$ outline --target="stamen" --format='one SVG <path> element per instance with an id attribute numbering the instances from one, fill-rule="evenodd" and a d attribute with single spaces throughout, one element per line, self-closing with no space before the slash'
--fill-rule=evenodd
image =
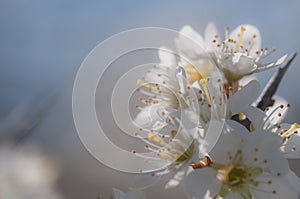
<path id="1" fill-rule="evenodd" d="M 295 133 L 298 128 L 300 128 L 299 124 L 295 123 L 294 123 L 289 130 L 288 130 L 281 135 L 281 137 L 286 138 L 287 138 Z"/>
<path id="2" fill-rule="evenodd" d="M 152 141 L 156 142 L 163 146 L 166 146 L 168 144 L 166 142 L 154 134 L 153 133 L 149 133 L 148 135 L 148 139 Z"/>
<path id="3" fill-rule="evenodd" d="M 207 80 L 203 79 L 202 80 L 201 78 L 200 83 L 202 86 L 204 90 L 208 103 L 209 104 L 211 104 L 211 101 L 208 88 L 207 85 Z"/>
<path id="4" fill-rule="evenodd" d="M 229 27 L 225 27 L 225 39 L 227 39 L 229 34 Z"/>
<path id="5" fill-rule="evenodd" d="M 242 44 L 244 34 L 246 29 L 242 26 L 241 25 L 241 29 L 238 42 L 237 41 L 237 46 L 236 47 L 238 52 L 241 48 L 241 42 Z"/>

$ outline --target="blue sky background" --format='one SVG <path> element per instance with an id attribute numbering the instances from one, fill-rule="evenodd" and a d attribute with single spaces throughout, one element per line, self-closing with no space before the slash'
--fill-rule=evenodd
<path id="1" fill-rule="evenodd" d="M 43 119 L 41 124 L 35 129 L 32 139 L 38 140 L 48 152 L 62 159 L 65 170 L 63 177 L 59 185 L 61 189 L 68 198 L 95 198 L 99 193 L 107 199 L 111 193 L 110 188 L 115 186 L 126 190 L 126 181 L 130 178 L 126 175 L 115 172 L 98 163 L 88 154 L 80 143 L 76 133 L 72 119 L 71 106 L 71 98 L 72 86 L 76 71 L 87 54 L 100 42 L 112 35 L 133 28 L 150 26 L 170 28 L 178 30 L 184 25 L 189 24 L 202 33 L 208 21 L 214 21 L 221 31 L 226 25 L 233 28 L 242 23 L 249 23 L 258 27 L 261 32 L 264 47 L 277 47 L 277 52 L 273 55 L 274 59 L 285 53 L 300 52 L 300 27 L 299 23 L 300 13 L 300 1 L 295 0 L 285 1 L 278 0 L 268 1 L 182 1 L 178 0 L 172 1 L 105 1 L 53 0 L 49 1 L 33 0 L 29 1 L 21 0 L 1 0 L 0 5 L 0 64 L 1 68 L 0 79 L 0 118 L 5 118 L 15 106 L 31 100 L 44 100 L 48 95 L 59 90 L 59 95 L 56 102 Z M 300 60 L 299 55 L 282 82 L 278 94 L 283 96 L 291 103 L 293 108 L 286 119 L 291 122 L 300 120 L 300 94 L 298 86 L 300 82 Z M 271 70 L 258 75 L 264 85 L 275 70 Z M 157 194 L 162 195 L 156 189 L 162 191 L 159 184 L 148 193 L 151 199 Z M 181 189 L 169 194 L 175 197 Z M 34 108 L 37 104 L 31 103 Z"/>

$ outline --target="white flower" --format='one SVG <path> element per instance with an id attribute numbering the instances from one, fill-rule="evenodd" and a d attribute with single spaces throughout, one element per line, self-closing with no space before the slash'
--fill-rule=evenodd
<path id="1" fill-rule="evenodd" d="M 61 197 L 55 192 L 54 188 L 54 184 L 57 177 L 57 167 L 54 162 L 38 153 L 38 151 L 19 148 L 14 148 L 10 146 L 0 147 L 0 199 L 38 199 L 42 198 L 47 199 L 61 199 Z"/>
<path id="2" fill-rule="evenodd" d="M 172 128 L 168 132 L 165 130 L 164 134 L 153 130 L 142 129 L 144 130 L 141 130 L 148 133 L 147 137 L 142 134 L 144 132 L 136 132 L 135 136 L 141 139 L 146 144 L 145 147 L 146 150 L 150 151 L 150 153 L 139 153 L 133 149 L 132 153 L 136 155 L 145 159 L 145 162 L 151 164 L 157 164 L 160 168 L 162 164 L 166 165 L 156 172 L 148 173 L 145 174 L 143 173 L 136 176 L 132 185 L 131 184 L 131 188 L 136 189 L 143 189 L 150 186 L 158 181 L 161 176 L 171 172 L 174 174 L 173 178 L 166 184 L 166 188 L 177 186 L 188 171 L 190 165 L 194 160 L 195 157 L 198 157 L 197 148 L 198 143 L 194 140 L 194 136 L 195 132 L 188 131 L 184 128 L 179 119 L 175 117 L 171 117 L 167 115 L 163 114 L 167 119 L 169 124 L 168 129 Z M 141 167 L 141 173 L 143 170 Z"/>
<path id="3" fill-rule="evenodd" d="M 180 108 L 184 108 L 186 104 L 181 100 L 180 91 L 182 91 L 182 85 L 180 85 L 180 80 L 178 80 L 176 67 L 180 66 L 184 68 L 186 75 L 185 77 L 190 85 L 197 81 L 208 77 L 212 74 L 213 66 L 210 55 L 213 51 L 214 46 L 211 41 L 217 34 L 214 24 L 209 23 L 205 31 L 205 39 L 191 28 L 190 26 L 184 26 L 181 30 L 178 37 L 175 42 L 178 50 L 178 57 L 175 56 L 176 52 L 172 52 L 168 47 L 160 47 L 158 54 L 160 59 L 160 63 L 149 70 L 145 76 L 140 80 L 138 80 L 138 85 L 142 87 L 138 91 L 146 97 L 140 97 L 140 101 L 146 105 L 146 107 L 137 106 L 140 110 L 134 122 L 139 126 L 145 128 L 152 126 L 158 129 L 164 126 L 164 122 L 158 120 L 158 115 L 156 114 L 164 109 L 164 112 L 168 112 L 173 113 Z"/>
<path id="4" fill-rule="evenodd" d="M 138 126 L 144 128 L 158 130 L 168 124 L 162 119 L 160 115 L 163 112 L 168 115 L 173 115 L 185 109 L 190 108 L 186 101 L 191 97 L 189 92 L 202 92 L 198 95 L 205 95 L 197 99 L 194 99 L 194 103 L 203 99 L 203 101 L 199 101 L 201 106 L 206 106 L 206 110 L 211 105 L 211 101 L 207 91 L 213 92 L 207 86 L 201 87 L 202 91 L 199 90 L 200 88 L 196 91 L 191 88 L 200 83 L 196 80 L 194 81 L 194 85 L 190 85 L 188 75 L 186 70 L 179 66 L 170 66 L 160 65 L 155 67 L 147 74 L 143 80 L 139 80 L 138 84 L 143 87 L 138 90 L 146 97 L 139 100 L 147 105 L 144 107 L 136 106 L 141 111 L 135 116 L 134 123 Z M 219 94 L 216 93 L 214 101 L 219 100 L 224 93 L 222 88 L 221 92 L 219 92 L 220 89 L 221 79 L 215 87 L 211 89 L 218 89 Z M 173 60 L 172 55 L 165 55 L 164 58 L 169 57 L 167 60 Z M 208 78 L 202 78 L 201 75 L 200 82 L 206 82 Z M 167 53 L 162 50 L 159 51 L 161 55 Z M 175 64 L 171 61 L 163 61 L 166 63 L 170 63 Z"/>
<path id="5" fill-rule="evenodd" d="M 280 199 L 285 198 L 298 199 L 299 191 L 295 189 L 293 173 L 289 170 L 287 161 L 278 149 L 278 145 L 280 145 L 281 140 L 279 136 L 262 131 L 251 134 L 245 137 L 240 135 L 240 133 L 236 133 L 234 129 L 229 128 L 225 128 L 224 133 L 210 154 L 212 161 L 208 167 L 203 169 L 197 169 L 189 174 L 185 180 L 185 189 L 190 198 L 196 199 L 237 198 L 251 199 L 252 198 L 267 198 Z M 297 183 L 300 181 L 296 178 Z"/>
<path id="6" fill-rule="evenodd" d="M 166 125 L 165 121 L 161 120 L 160 115 L 161 112 L 170 113 L 175 113 L 180 106 L 185 106 L 180 102 L 180 98 L 178 95 L 178 91 L 180 91 L 180 86 L 177 79 L 176 74 L 177 74 L 176 69 L 177 64 L 175 55 L 168 49 L 162 46 L 158 53 L 160 59 L 160 63 L 149 70 L 141 80 L 138 80 L 137 84 L 141 86 L 137 91 L 143 95 L 139 100 L 146 106 L 142 107 L 138 106 L 136 107 L 141 111 L 135 116 L 134 123 L 139 127 L 158 130 L 162 128 Z"/>
<path id="7" fill-rule="evenodd" d="M 215 47 L 212 42 L 213 39 L 218 40 L 218 34 L 217 29 L 213 23 L 208 23 L 204 33 L 204 38 L 198 33 L 190 26 L 187 25 L 182 28 L 178 37 L 176 40 L 176 44 L 180 57 L 178 65 L 182 66 L 185 69 L 189 83 L 191 84 L 197 80 L 204 78 L 206 78 L 210 76 L 212 72 L 214 67 L 214 63 L 212 62 L 211 55 L 214 51 Z"/>
<path id="8" fill-rule="evenodd" d="M 255 80 L 251 81 L 237 92 L 233 94 L 228 90 L 228 95 L 229 99 L 227 100 L 226 94 L 222 81 L 219 79 L 209 78 L 194 82 L 191 86 L 186 82 L 185 70 L 179 67 L 177 73 L 177 77 L 180 88 L 180 92 L 178 92 L 178 96 L 185 105 L 185 108 L 181 110 L 181 120 L 180 120 L 169 112 L 163 109 L 159 109 L 159 104 L 153 116 L 151 117 L 144 123 L 151 121 L 150 119 L 153 119 L 159 123 L 163 122 L 167 125 L 158 125 L 163 126 L 172 125 L 177 122 L 177 128 L 183 122 L 185 127 L 189 126 L 187 131 L 183 131 L 182 133 L 189 135 L 187 140 L 181 139 L 186 137 L 185 135 L 179 140 L 185 144 L 181 143 L 179 149 L 173 142 L 170 146 L 180 152 L 180 154 L 185 153 L 180 148 L 183 144 L 185 151 L 192 142 L 192 139 L 196 139 L 197 143 L 198 151 L 204 156 L 207 144 L 214 145 L 211 142 L 207 143 L 202 142 L 207 134 L 208 129 L 213 121 L 217 127 L 218 120 L 220 124 L 224 118 L 230 119 L 233 114 L 237 114 L 241 112 L 253 102 L 259 90 L 259 83 Z M 140 137 L 144 141 L 154 141 L 160 145 L 154 147 L 159 149 L 166 146 L 167 142 L 161 140 L 161 137 L 166 138 L 166 136 L 159 133 L 161 128 L 156 129 L 156 124 L 150 122 L 149 128 L 141 128 L 140 130 L 148 133 L 148 135 L 139 135 L 142 133 L 135 132 L 136 136 Z M 179 155 L 175 153 L 176 158 L 170 159 L 173 161 L 177 159 Z M 165 155 L 161 157 L 170 157 Z M 148 136 L 148 139 L 143 138 Z M 153 151 L 155 149 L 149 148 Z"/>
<path id="9" fill-rule="evenodd" d="M 176 68 L 177 64 L 175 55 L 166 47 L 162 47 L 159 50 L 159 57 L 161 62 L 157 65 L 153 66 L 153 68 L 149 69 L 143 78 L 136 83 L 141 87 L 140 92 L 149 98 L 142 98 L 139 100 L 148 105 L 157 104 L 161 104 L 168 107 L 175 108 L 175 109 L 179 107 L 179 103 L 176 95 L 178 90 L 180 89 L 176 76 Z"/>
<path id="10" fill-rule="evenodd" d="M 243 111 L 250 120 L 252 125 L 252 129 L 257 130 L 267 130 L 280 136 L 281 136 L 282 140 L 280 148 L 284 153 L 286 158 L 295 159 L 300 159 L 300 135 L 297 133 L 300 132 L 300 128 L 299 124 L 295 123 L 293 124 L 281 123 L 287 113 L 288 109 L 289 109 L 290 105 L 285 102 L 282 98 L 277 98 L 277 99 L 272 107 L 267 109 L 266 112 L 264 112 L 257 108 L 252 106 Z"/>
<path id="11" fill-rule="evenodd" d="M 151 107 L 158 106 L 153 116 L 147 120 L 154 119 L 157 121 L 163 122 L 168 125 L 159 125 L 164 127 L 173 125 L 173 131 L 167 135 L 160 133 L 161 128 L 156 129 L 156 124 L 150 122 L 149 128 L 142 128 L 134 134 L 146 143 L 146 149 L 157 153 L 157 157 L 149 156 L 135 152 L 133 153 L 142 157 L 148 162 L 160 164 L 169 160 L 170 165 L 166 168 L 158 172 L 149 174 L 141 174 L 134 180 L 136 181 L 132 187 L 137 188 L 145 188 L 156 182 L 160 176 L 170 172 L 174 173 L 173 178 L 167 183 L 166 188 L 170 187 L 177 186 L 180 182 L 190 170 L 193 163 L 197 164 L 204 157 L 206 152 L 210 150 L 210 146 L 217 142 L 218 135 L 217 131 L 221 131 L 222 122 L 225 118 L 230 119 L 232 115 L 241 112 L 254 101 L 259 89 L 259 85 L 257 81 L 253 80 L 233 94 L 229 90 L 227 94 L 221 79 L 207 78 L 196 81 L 191 85 L 187 84 L 185 70 L 178 66 L 176 75 L 180 90 L 177 95 L 185 106 L 181 111 L 181 120 L 171 113 L 163 109 L 159 109 L 160 105 L 153 105 Z M 148 135 L 143 134 L 145 131 Z M 173 138 L 176 134 L 176 139 Z"/>
<path id="12" fill-rule="evenodd" d="M 125 193 L 122 191 L 118 189 L 114 188 L 112 188 L 113 190 L 114 195 L 114 199 L 145 199 L 147 198 L 145 193 L 143 191 L 139 190 L 131 190 Z"/>
<path id="13" fill-rule="evenodd" d="M 262 63 L 262 60 L 271 53 L 275 51 L 275 49 L 261 48 L 261 38 L 259 30 L 254 26 L 246 24 L 245 25 L 241 25 L 232 31 L 228 37 L 228 29 L 226 29 L 226 34 L 225 39 L 221 44 L 217 40 L 213 40 L 213 41 L 218 49 L 217 49 L 215 54 L 216 58 L 217 65 L 223 72 L 225 76 L 229 83 L 237 81 L 241 79 L 242 77 L 274 67 L 279 65 L 283 63 L 287 56 L 285 55 L 277 60 L 271 63 L 265 64 Z"/>
<path id="14" fill-rule="evenodd" d="M 188 173 L 192 165 L 199 162 L 205 155 L 209 149 L 205 139 L 208 139 L 206 135 L 210 136 L 211 140 L 217 142 L 218 126 L 221 132 L 221 125 L 226 113 L 226 95 L 223 84 L 220 80 L 216 80 L 212 78 L 203 79 L 196 81 L 191 86 L 187 82 L 184 68 L 178 67 L 176 76 L 180 87 L 180 91 L 178 95 L 185 107 L 180 112 L 180 119 L 169 112 L 163 111 L 157 113 L 163 121 L 167 122 L 169 128 L 173 126 L 171 133 L 163 134 L 158 130 L 154 128 L 147 129 L 145 128 L 140 129 L 141 132 L 137 132 L 134 134 L 146 143 L 146 149 L 156 153 L 157 157 L 150 156 L 134 152 L 134 154 L 144 158 L 148 162 L 160 164 L 163 162 L 169 162 L 169 166 L 158 172 L 146 175 L 144 174 L 140 175 L 135 179 L 134 188 L 145 188 L 156 182 L 156 176 L 160 176 L 170 172 L 174 174 L 172 179 L 166 184 L 166 188 L 177 186 L 180 182 Z M 149 134 L 147 136 L 143 135 L 143 131 Z M 212 146 L 213 142 L 209 142 Z M 208 131 L 212 132 L 211 135 Z"/>

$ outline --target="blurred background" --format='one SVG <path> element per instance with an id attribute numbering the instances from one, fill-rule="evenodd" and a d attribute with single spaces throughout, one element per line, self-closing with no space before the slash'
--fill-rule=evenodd
<path id="1" fill-rule="evenodd" d="M 94 47 L 102 41 L 114 34 L 133 28 L 150 26 L 169 28 L 178 30 L 184 25 L 189 24 L 202 34 L 207 23 L 213 21 L 222 33 L 224 27 L 228 26 L 232 29 L 243 23 L 249 23 L 258 27 L 261 31 L 263 47 L 277 48 L 277 52 L 272 55 L 274 59 L 286 53 L 300 52 L 300 26 L 299 22 L 300 14 L 300 1 L 296 0 L 284 1 L 214 1 L 115 1 L 100 1 L 54 0 L 49 1 L 33 0 L 28 1 L 18 0 L 1 0 L 0 5 L 0 99 L 0 139 L 12 136 L 18 140 L 18 144 L 26 144 L 37 143 L 47 155 L 55 158 L 61 164 L 61 176 L 58 181 L 57 186 L 58 191 L 67 199 L 75 199 L 86 198 L 95 199 L 99 196 L 103 199 L 107 199 L 112 195 L 111 188 L 115 187 L 125 191 L 131 179 L 131 175 L 115 171 L 101 164 L 90 155 L 81 143 L 74 126 L 72 115 L 72 92 L 73 82 L 77 71 L 83 60 Z M 277 94 L 285 97 L 292 106 L 285 121 L 291 122 L 300 121 L 300 94 L 298 86 L 300 82 L 300 57 L 298 56 L 284 78 Z M 161 182 L 146 191 L 149 198 L 184 198 L 184 194 L 181 188 L 177 188 L 172 191 L 165 191 Z M 262 84 L 266 84 L 275 69 L 260 73 L 258 77 Z M 293 161 L 290 166 L 300 175 L 300 162 Z M 105 119 L 106 112 L 100 108 L 99 113 Z M 156 55 L 150 53 L 151 59 L 157 60 Z M 110 128 L 112 134 L 119 129 Z M 98 95 L 106 95 L 106 91 Z M 107 121 L 111 122 L 108 116 Z"/>

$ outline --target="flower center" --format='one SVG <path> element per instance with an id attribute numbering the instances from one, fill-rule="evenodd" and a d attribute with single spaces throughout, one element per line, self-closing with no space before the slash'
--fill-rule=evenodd
<path id="1" fill-rule="evenodd" d="M 242 153 L 241 151 L 237 151 L 235 155 L 232 159 L 231 163 L 225 165 L 213 163 L 212 166 L 217 172 L 217 178 L 221 181 L 223 185 L 220 191 L 219 196 L 224 197 L 231 191 L 239 193 L 242 196 L 251 196 L 249 189 L 250 186 L 254 186 L 256 187 L 258 186 L 260 182 L 255 180 L 255 178 L 259 176 L 263 173 L 263 169 L 259 167 L 252 167 L 245 164 L 243 160 Z"/>
<path id="2" fill-rule="evenodd" d="M 168 143 L 165 140 L 158 136 L 152 133 L 148 133 L 148 139 L 153 142 L 158 144 L 163 147 L 161 148 L 157 151 L 157 155 L 162 158 L 168 160 L 178 162 L 184 162 L 188 160 L 192 157 L 194 149 L 194 146 L 193 141 L 188 147 L 185 143 L 183 139 L 182 141 L 179 134 L 173 135 L 172 136 Z"/>

